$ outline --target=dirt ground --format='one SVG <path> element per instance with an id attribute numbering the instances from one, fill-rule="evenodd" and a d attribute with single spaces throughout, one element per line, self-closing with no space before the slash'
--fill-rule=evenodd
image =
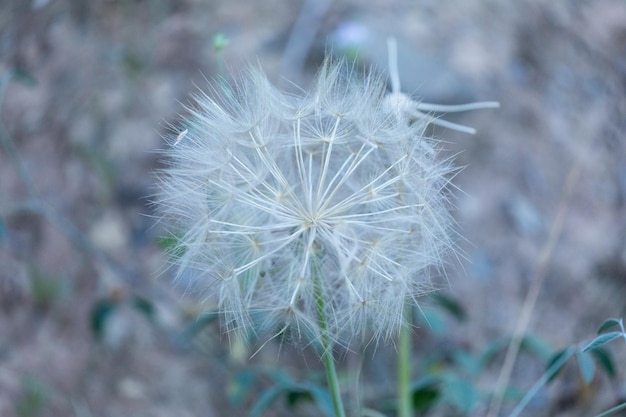
<path id="1" fill-rule="evenodd" d="M 236 416 L 250 411 L 250 395 L 233 405 L 233 375 L 246 366 L 247 353 L 220 335 L 216 322 L 191 341 L 180 337 L 203 306 L 191 297 L 183 297 L 169 282 L 150 200 L 164 135 L 169 135 L 191 93 L 207 85 L 207 79 L 257 61 L 278 85 L 290 79 L 305 87 L 328 49 L 337 54 L 358 54 L 360 62 L 386 70 L 386 37 L 398 38 L 401 83 L 405 91 L 432 103 L 498 100 L 502 108 L 450 115 L 450 119 L 478 129 L 474 136 L 438 129 L 433 133 L 446 139 L 446 156 L 453 155 L 463 169 L 456 177 L 456 217 L 465 239 L 459 243 L 461 253 L 448 270 L 444 293 L 460 302 L 469 316 L 462 324 L 445 317 L 445 332 L 418 330 L 415 335 L 415 358 L 452 345 L 476 352 L 495 339 L 511 335 L 520 319 L 525 297 L 536 281 L 542 285 L 527 330 L 555 349 L 590 340 L 606 317 L 626 317 L 626 3 L 621 0 L 570 1 L 426 0 L 244 1 L 160 0 L 4 0 L 0 2 L 0 78 L 13 77 L 2 93 L 0 167 L 0 416 Z M 569 373 L 530 404 L 527 416 L 590 416 L 626 399 L 626 345 L 610 346 L 620 373 L 613 381 L 600 375 L 584 388 Z M 313 355 L 269 346 L 251 361 L 256 367 L 278 367 L 298 378 L 322 368 Z M 372 364 L 364 376 L 364 392 L 389 389 L 394 374 L 386 361 L 394 347 L 379 346 L 381 369 Z M 513 372 L 513 382 L 525 387 L 540 376 L 543 367 L 523 355 Z M 316 415 L 316 409 L 305 407 L 294 413 L 281 402 L 264 416 Z M 492 390 L 500 368 L 497 363 L 479 378 L 480 387 Z M 225 34 L 229 43 L 217 52 L 214 35 Z M 472 415 L 484 415 L 485 407 L 476 407 Z M 349 356 L 339 365 L 350 366 Z"/>

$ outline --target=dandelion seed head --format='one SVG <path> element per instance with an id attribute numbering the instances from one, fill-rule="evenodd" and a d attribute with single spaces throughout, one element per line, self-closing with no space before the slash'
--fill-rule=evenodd
<path id="1" fill-rule="evenodd" d="M 359 75 L 345 64 L 328 61 L 322 66 L 311 92 L 298 95 L 287 94 L 272 86 L 260 70 L 252 69 L 235 85 L 215 87 L 212 95 L 199 93 L 185 123 L 184 140 L 176 139 L 166 151 L 167 166 L 160 174 L 159 206 L 164 220 L 179 239 L 176 259 L 179 280 L 184 274 L 197 290 L 216 300 L 227 329 L 247 334 L 267 332 L 273 336 L 288 329 L 296 337 L 315 339 L 325 332 L 335 343 L 349 343 L 354 337 L 381 339 L 392 337 L 405 324 L 403 305 L 415 302 L 431 288 L 430 272 L 443 265 L 444 256 L 455 244 L 446 190 L 453 167 L 447 160 L 438 160 L 439 142 L 424 135 L 425 123 L 412 123 L 405 113 L 412 103 L 408 98 L 399 104 L 389 99 L 384 77 L 378 74 Z M 316 308 L 318 296 L 323 296 L 327 328 L 319 328 Z"/>

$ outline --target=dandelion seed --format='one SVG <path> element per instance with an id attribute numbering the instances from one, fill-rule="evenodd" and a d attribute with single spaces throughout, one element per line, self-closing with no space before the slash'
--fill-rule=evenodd
<path id="1" fill-rule="evenodd" d="M 184 139 L 188 132 L 188 129 L 186 129 L 181 132 L 180 132 L 175 140 L 174 145 L 178 144 L 178 143 Z"/>
<path id="2" fill-rule="evenodd" d="M 181 239 L 176 249 L 179 277 L 190 279 L 194 288 L 216 299 L 228 330 L 276 334 L 277 328 L 308 339 L 327 337 L 334 343 L 349 343 L 353 337 L 389 338 L 404 325 L 403 309 L 406 302 L 414 302 L 431 288 L 430 271 L 443 265 L 443 257 L 455 244 L 446 190 L 453 167 L 437 158 L 438 142 L 424 135 L 425 127 L 436 120 L 422 112 L 428 109 L 407 99 L 399 108 L 386 90 L 385 78 L 375 74 L 360 77 L 344 64 L 325 61 L 309 94 L 297 96 L 285 93 L 271 85 L 261 71 L 252 69 L 235 88 L 218 87 L 216 100 L 201 93 L 184 129 L 165 153 L 169 165 L 160 175 L 159 205 L 163 217 Z M 323 298 L 324 327 L 319 324 L 319 297 Z M 421 117 L 424 123 L 411 123 L 407 117 Z M 191 131 L 193 140 L 181 141 Z"/>
<path id="3" fill-rule="evenodd" d="M 397 61 L 397 43 L 395 38 L 388 38 L 389 62 L 389 70 L 391 82 L 391 92 L 385 98 L 385 107 L 390 111 L 396 114 L 399 120 L 405 120 L 420 121 L 424 124 L 432 124 L 469 134 L 475 134 L 477 130 L 466 126 L 447 121 L 433 115 L 433 113 L 456 112 L 461 112 L 480 109 L 495 108 L 500 108 L 500 103 L 494 101 L 469 103 L 457 105 L 443 105 L 420 102 L 416 102 L 412 98 L 401 92 Z"/>

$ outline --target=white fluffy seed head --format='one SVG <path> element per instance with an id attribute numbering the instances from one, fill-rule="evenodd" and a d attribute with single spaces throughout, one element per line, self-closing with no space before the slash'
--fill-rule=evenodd
<path id="1" fill-rule="evenodd" d="M 160 177 L 159 206 L 164 219 L 178 239 L 178 278 L 188 280 L 191 286 L 216 299 L 228 329 L 245 333 L 290 331 L 291 335 L 313 340 L 325 332 L 333 342 L 348 343 L 354 337 L 392 338 L 404 323 L 403 308 L 431 289 L 429 272 L 442 265 L 443 254 L 454 245 L 446 191 L 451 165 L 437 159 L 438 142 L 424 135 L 425 123 L 412 123 L 389 106 L 384 79 L 377 75 L 358 76 L 343 64 L 327 61 L 322 68 L 310 93 L 298 96 L 287 94 L 273 87 L 260 70 L 251 70 L 237 86 L 217 88 L 218 101 L 200 94 L 183 131 L 165 152 L 168 162 Z M 322 297 L 327 326 L 325 331 L 319 326 L 318 297 Z"/>

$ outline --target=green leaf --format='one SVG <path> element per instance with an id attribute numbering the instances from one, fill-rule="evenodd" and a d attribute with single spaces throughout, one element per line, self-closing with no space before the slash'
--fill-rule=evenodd
<path id="1" fill-rule="evenodd" d="M 421 323 L 435 335 L 440 335 L 444 333 L 445 329 L 445 322 L 442 316 L 439 312 L 432 309 L 421 309 L 418 319 Z"/>
<path id="2" fill-rule="evenodd" d="M 453 298 L 440 293 L 437 293 L 432 296 L 433 301 L 439 306 L 441 307 L 459 321 L 463 321 L 467 318 L 467 314 L 460 302 Z"/>
<path id="3" fill-rule="evenodd" d="M 567 348 L 556 353 L 552 356 L 548 362 L 546 367 L 547 383 L 550 383 L 558 374 L 564 366 L 567 360 L 572 354 L 571 349 Z"/>
<path id="4" fill-rule="evenodd" d="M 278 384 L 264 391 L 257 401 L 254 405 L 249 414 L 249 417 L 258 417 L 276 401 L 286 390 L 288 388 L 281 384 Z"/>
<path id="5" fill-rule="evenodd" d="M 245 369 L 245 370 L 238 372 L 230 382 L 227 391 L 228 398 L 231 404 L 239 406 L 243 404 L 244 400 L 251 391 L 253 384 L 256 371 L 252 369 L 252 370 Z"/>
<path id="6" fill-rule="evenodd" d="M 263 393 L 250 412 L 249 417 L 258 417 L 276 401 L 284 395 L 289 406 L 294 407 L 299 401 L 314 401 L 327 417 L 332 417 L 335 415 L 331 397 L 326 390 L 320 387 L 310 385 L 278 383 Z"/>
<path id="7" fill-rule="evenodd" d="M 57 302 L 59 301 L 64 293 L 66 281 L 57 276 L 52 276 L 35 265 L 29 268 L 29 275 L 34 302 L 37 307 L 45 310 L 53 306 Z"/>
<path id="8" fill-rule="evenodd" d="M 452 352 L 452 356 L 459 369 L 464 371 L 471 375 L 478 375 L 482 372 L 483 368 L 483 362 L 468 353 L 461 350 L 457 350 Z"/>
<path id="9" fill-rule="evenodd" d="M 326 416 L 333 417 L 335 414 L 332 399 L 328 391 L 324 388 L 312 385 L 314 386 L 308 386 L 307 389 L 308 395 L 312 398 L 319 408 L 323 411 Z"/>
<path id="10" fill-rule="evenodd" d="M 425 372 L 426 376 L 423 377 L 416 380 L 411 383 L 411 390 L 414 391 L 422 389 L 426 387 L 433 387 L 441 384 L 442 380 L 438 375 L 437 377 L 431 369 Z"/>
<path id="11" fill-rule="evenodd" d="M 609 329 L 618 326 L 621 330 L 622 326 L 622 319 L 610 318 L 605 321 L 598 329 L 597 333 L 599 334 L 604 332 Z"/>
<path id="12" fill-rule="evenodd" d="M 219 32 L 221 33 L 216 33 L 213 37 L 213 47 L 216 52 L 218 52 L 225 48 L 228 45 L 230 41 L 228 37 L 223 33 Z"/>
<path id="13" fill-rule="evenodd" d="M 528 352 L 534 355 L 543 361 L 545 361 L 549 359 L 553 353 L 553 351 L 547 343 L 543 340 L 533 335 L 527 335 L 523 337 L 520 349 Z"/>
<path id="14" fill-rule="evenodd" d="M 116 307 L 117 308 L 118 303 L 110 299 L 101 299 L 96 302 L 92 307 L 90 313 L 90 327 L 95 336 L 99 339 L 103 336 L 104 329 L 106 324 L 106 321 L 110 316 Z"/>
<path id="15" fill-rule="evenodd" d="M 295 389 L 288 389 L 286 392 L 287 402 L 290 407 L 294 407 L 298 403 L 303 401 L 308 402 L 313 401 L 313 397 L 310 391 L 305 389 L 299 389 L 293 388 Z"/>
<path id="16" fill-rule="evenodd" d="M 177 337 L 176 341 L 185 345 L 190 344 L 192 340 L 200 331 L 213 322 L 218 319 L 219 316 L 217 312 L 208 312 L 203 314 L 199 316 L 184 328 Z"/>
<path id="17" fill-rule="evenodd" d="M 612 341 L 620 337 L 622 337 L 625 335 L 621 332 L 611 332 L 609 333 L 605 333 L 597 337 L 591 342 L 583 348 L 583 352 L 589 351 Z"/>
<path id="18" fill-rule="evenodd" d="M 595 372 L 595 364 L 592 357 L 590 353 L 577 350 L 576 354 L 579 371 L 584 382 L 587 386 L 592 380 L 594 376 Z"/>
<path id="19" fill-rule="evenodd" d="M 152 303 L 143 297 L 135 296 L 132 300 L 132 306 L 140 312 L 142 313 L 151 321 L 154 319 L 155 309 Z"/>
<path id="20" fill-rule="evenodd" d="M 432 407 L 437 401 L 440 397 L 440 392 L 436 385 L 427 385 L 413 391 L 412 398 L 413 403 L 413 407 L 415 411 L 420 411 L 424 412 Z"/>
<path id="21" fill-rule="evenodd" d="M 596 361 L 606 372 L 611 379 L 615 378 L 617 376 L 617 372 L 614 365 L 613 366 L 613 361 L 611 357 L 610 352 L 603 348 L 599 347 L 590 351 L 590 352 Z"/>
<path id="22" fill-rule="evenodd" d="M 478 403 L 480 398 L 480 396 L 475 386 L 470 382 L 455 375 L 449 375 L 444 379 L 443 396 L 443 400 L 455 406 L 460 411 L 468 415 Z"/>
<path id="23" fill-rule="evenodd" d="M 557 375 L 574 353 L 574 349 L 569 347 L 557 353 L 550 362 L 548 369 L 546 371 L 525 394 L 518 404 L 509 415 L 509 417 L 517 417 L 530 402 L 535 395 Z"/>
<path id="24" fill-rule="evenodd" d="M 37 81 L 35 77 L 31 73 L 26 70 L 22 68 L 16 68 L 11 71 L 11 78 L 15 81 L 19 83 L 29 87 L 33 87 L 37 85 Z"/>
<path id="25" fill-rule="evenodd" d="M 480 356 L 483 368 L 491 364 L 491 363 L 502 350 L 508 346 L 509 340 L 503 338 L 499 338 L 489 342 Z"/>
<path id="26" fill-rule="evenodd" d="M 521 342 L 520 349 L 529 353 L 537 357 L 543 361 L 549 361 L 553 354 L 553 351 L 549 345 L 542 339 L 533 335 L 528 335 L 523 337 Z M 490 365 L 500 352 L 507 348 L 510 342 L 510 338 L 500 338 L 490 341 L 487 345 L 480 357 L 482 363 L 482 367 L 484 368 Z"/>

